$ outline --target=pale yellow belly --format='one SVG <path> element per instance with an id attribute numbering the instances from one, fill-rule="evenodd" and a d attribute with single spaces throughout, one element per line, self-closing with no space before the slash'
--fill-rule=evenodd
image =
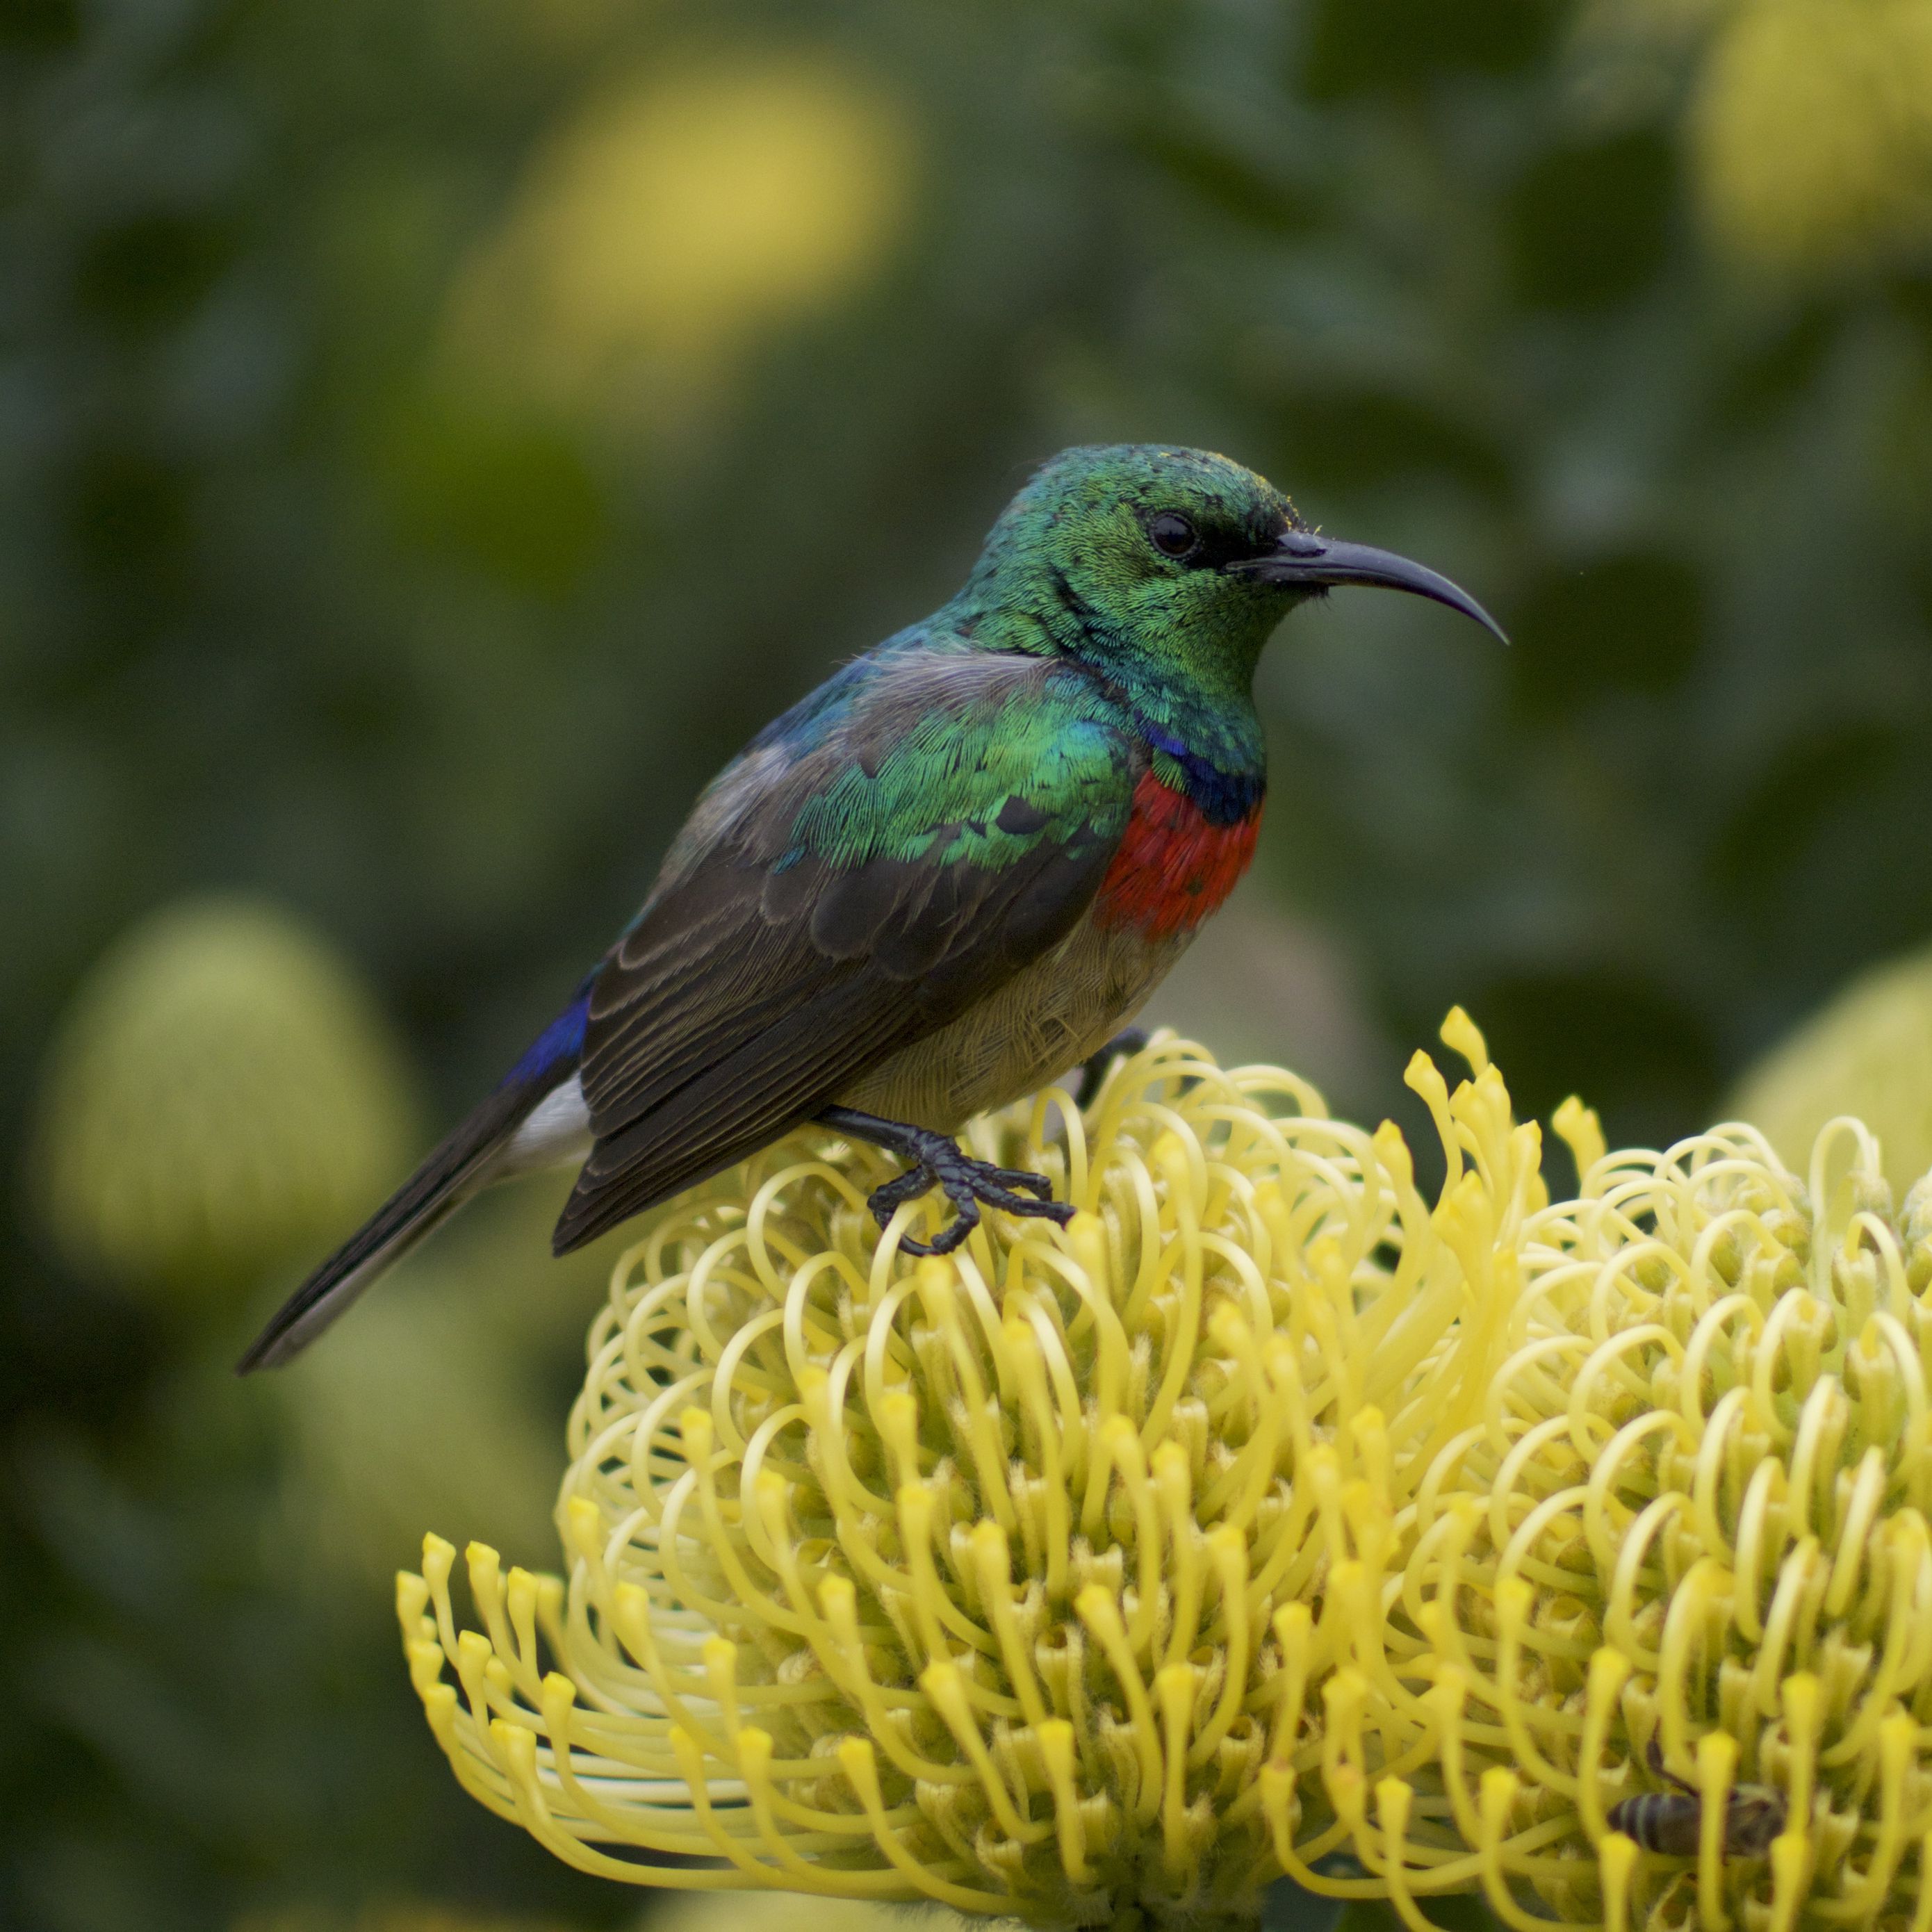
<path id="1" fill-rule="evenodd" d="M 1152 944 L 1131 932 L 1102 929 L 1084 920 L 1068 938 L 950 1026 L 896 1054 L 838 1097 L 838 1102 L 889 1119 L 952 1132 L 973 1114 L 1017 1099 L 1076 1066 L 1102 1047 L 1130 1020 L 1193 937 L 1184 932 Z"/>

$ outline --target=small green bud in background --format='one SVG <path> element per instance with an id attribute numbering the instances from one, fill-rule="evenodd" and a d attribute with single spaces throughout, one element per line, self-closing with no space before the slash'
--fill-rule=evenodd
<path id="1" fill-rule="evenodd" d="M 405 1058 L 367 992 L 323 939 L 271 904 L 208 896 L 166 908 L 124 936 L 88 974 L 62 1021 L 44 1072 L 30 1184 L 42 1222 L 70 1264 L 87 1274 L 154 1298 L 192 1304 L 238 1292 L 353 1223 L 405 1162 L 413 1138 L 410 1081 Z"/>

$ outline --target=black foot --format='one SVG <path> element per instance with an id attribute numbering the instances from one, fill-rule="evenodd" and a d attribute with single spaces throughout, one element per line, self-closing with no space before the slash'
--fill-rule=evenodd
<path id="1" fill-rule="evenodd" d="M 1109 1069 L 1116 1060 L 1132 1056 L 1145 1048 L 1150 1035 L 1143 1028 L 1129 1028 L 1121 1031 L 1082 1064 L 1079 1084 L 1074 1096 L 1076 1106 L 1084 1112 L 1097 1096 Z"/>
<path id="2" fill-rule="evenodd" d="M 905 1171 L 873 1191 L 867 1202 L 883 1231 L 900 1207 L 936 1186 L 942 1190 L 956 1210 L 956 1218 L 928 1244 L 904 1236 L 902 1250 L 915 1256 L 943 1255 L 958 1247 L 980 1223 L 981 1203 L 1012 1214 L 1048 1219 L 1064 1227 L 1076 1211 L 1070 1204 L 1053 1201 L 1050 1181 L 1038 1174 L 993 1166 L 966 1155 L 951 1137 L 932 1130 L 886 1120 L 850 1108 L 832 1106 L 817 1116 L 823 1124 L 898 1155 L 910 1164 Z"/>

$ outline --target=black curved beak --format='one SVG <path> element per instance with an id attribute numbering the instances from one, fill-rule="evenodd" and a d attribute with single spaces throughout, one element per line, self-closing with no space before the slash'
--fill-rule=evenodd
<path id="1" fill-rule="evenodd" d="M 1266 582 L 1315 589 L 1344 585 L 1364 585 L 1408 592 L 1436 601 L 1477 621 L 1507 644 L 1508 637 L 1492 617 L 1472 598 L 1445 577 L 1397 554 L 1369 546 L 1329 538 L 1312 532 L 1290 528 L 1284 531 L 1272 550 L 1258 556 L 1237 560 L 1223 566 L 1228 574 L 1249 576 Z"/>

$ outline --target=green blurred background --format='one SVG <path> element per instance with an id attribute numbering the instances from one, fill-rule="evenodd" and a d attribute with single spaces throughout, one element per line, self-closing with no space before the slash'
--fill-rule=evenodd
<path id="1" fill-rule="evenodd" d="M 0 1329 L 0 1923 L 66 1932 L 625 1923 L 638 1901 L 574 1876 L 459 1795 L 424 1728 L 398 1656 L 386 1579 L 429 1526 L 542 1564 L 573 1364 L 601 1267 L 545 1262 L 546 1190 L 479 1210 L 291 1373 L 238 1384 L 226 1366 L 264 1310 L 544 1021 L 635 904 L 693 791 L 749 734 L 839 659 L 944 598 L 1028 466 L 1070 441 L 1145 438 L 1210 444 L 1265 470 L 1327 528 L 1426 560 L 1497 611 L 1510 650 L 1416 600 L 1342 595 L 1295 620 L 1262 670 L 1274 786 L 1256 876 L 1156 1006 L 1230 1056 L 1289 1059 L 1351 1112 L 1417 1125 L 1399 1073 L 1453 1000 L 1476 1015 L 1526 1110 L 1581 1090 L 1617 1142 L 1675 1136 L 1720 1111 L 1745 1066 L 1858 971 L 1932 935 L 1932 0 L 852 0 L 818 6 L 592 0 L 3 0 L 0 45 L 0 1172 L 9 1176 Z M 1932 997 L 1911 966 L 1893 973 L 1882 1070 L 1932 1053 Z M 1899 1102 L 1898 1160 L 1932 1161 L 1931 1078 Z"/>

